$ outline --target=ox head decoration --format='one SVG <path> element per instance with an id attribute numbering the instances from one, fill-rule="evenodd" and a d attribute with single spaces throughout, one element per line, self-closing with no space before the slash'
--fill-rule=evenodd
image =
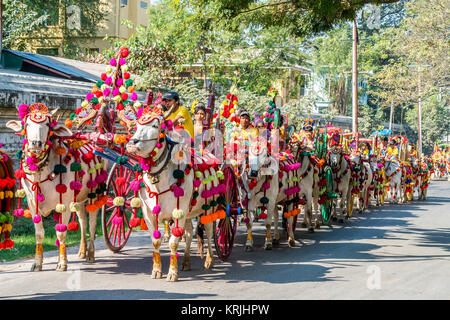
<path id="1" fill-rule="evenodd" d="M 172 121 L 166 119 L 170 116 L 174 109 L 172 106 L 166 113 L 162 113 L 162 106 L 159 104 L 154 104 L 145 108 L 135 122 L 128 122 L 126 126 L 136 125 L 136 130 L 126 147 L 128 152 L 145 159 L 151 157 L 156 160 L 161 153 L 163 146 L 166 134 L 173 129 L 173 125 Z"/>
<path id="2" fill-rule="evenodd" d="M 23 119 L 19 121 L 12 120 L 7 122 L 6 126 L 16 132 L 21 132 L 23 136 L 23 150 L 26 156 L 33 158 L 36 162 L 46 154 L 49 149 L 52 149 L 53 145 L 51 141 L 53 136 L 71 136 L 73 132 L 64 125 L 60 125 L 54 118 L 54 115 L 58 109 L 49 111 L 47 107 L 40 103 L 36 103 L 30 106 L 26 105 L 22 105 L 18 108 L 19 112 L 19 118 Z M 27 162 L 30 166 L 31 160 L 29 164 L 27 158 Z"/>
<path id="3" fill-rule="evenodd" d="M 342 154 L 342 150 L 339 146 L 335 146 L 330 149 L 329 154 L 328 152 L 331 167 L 335 168 L 338 167 L 341 160 Z"/>

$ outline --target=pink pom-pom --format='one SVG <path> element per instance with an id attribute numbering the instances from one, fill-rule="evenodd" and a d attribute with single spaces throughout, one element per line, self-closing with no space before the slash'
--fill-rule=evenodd
<path id="1" fill-rule="evenodd" d="M 86 96 L 86 100 L 90 101 L 94 96 L 94 94 L 90 92 L 90 94 L 89 92 Z"/>
<path id="2" fill-rule="evenodd" d="M 43 202 L 45 200 L 45 196 L 42 194 L 38 193 L 37 200 L 38 198 L 38 202 Z"/>
<path id="3" fill-rule="evenodd" d="M 76 191 L 80 191 L 82 189 L 82 185 L 81 182 L 77 181 L 71 181 L 70 184 L 70 189 Z"/>
<path id="4" fill-rule="evenodd" d="M 137 180 L 133 180 L 130 184 L 130 188 L 131 190 L 136 192 L 140 190 L 141 189 L 140 182 Z"/>
<path id="5" fill-rule="evenodd" d="M 116 86 L 113 90 L 113 96 L 115 96 L 120 95 L 120 92 L 118 88 Z"/>
<path id="6" fill-rule="evenodd" d="M 22 209 L 18 209 L 14 210 L 14 215 L 18 217 L 20 217 L 24 215 L 24 210 Z"/>
<path id="7" fill-rule="evenodd" d="M 123 222 L 123 218 L 121 217 L 115 216 L 112 222 L 112 223 L 116 225 L 121 225 Z"/>
<path id="8" fill-rule="evenodd" d="M 119 65 L 123 65 L 126 64 L 126 60 L 124 58 L 120 58 L 119 63 Z"/>
<path id="9" fill-rule="evenodd" d="M 159 239 L 161 236 L 161 234 L 159 230 L 154 230 L 153 234 L 153 238 L 155 239 Z"/>
<path id="10" fill-rule="evenodd" d="M 55 226 L 55 230 L 58 232 L 65 232 L 67 230 L 67 226 L 64 224 L 58 224 Z"/>
<path id="11" fill-rule="evenodd" d="M 137 119 L 139 119 L 142 115 L 144 109 L 140 108 L 139 109 L 137 112 Z"/>
<path id="12" fill-rule="evenodd" d="M 167 128 L 167 130 L 171 131 L 173 128 L 173 124 L 172 120 L 166 120 L 166 123 L 165 121 Z"/>
<path id="13" fill-rule="evenodd" d="M 59 240 L 57 238 L 55 242 L 55 243 L 58 248 L 59 248 L 60 244 Z"/>
<path id="14" fill-rule="evenodd" d="M 103 92 L 103 95 L 106 97 L 110 95 L 111 91 L 109 88 L 105 88 Z"/>
<path id="15" fill-rule="evenodd" d="M 134 91 L 131 95 L 130 99 L 133 101 L 136 101 L 138 97 L 137 93 L 135 92 Z"/>
<path id="16" fill-rule="evenodd" d="M 123 85 L 123 79 L 122 78 L 118 78 L 116 81 L 116 85 L 119 87 Z"/>
<path id="17" fill-rule="evenodd" d="M 29 107 L 28 105 L 23 104 L 19 106 L 19 111 L 18 109 L 19 115 L 18 113 L 19 118 L 23 119 L 28 113 Z"/>
<path id="18" fill-rule="evenodd" d="M 180 197 L 184 196 L 184 190 L 181 188 L 175 185 L 173 188 L 174 196 L 176 197 Z"/>
<path id="19" fill-rule="evenodd" d="M 197 188 L 202 184 L 200 183 L 202 183 L 200 179 L 194 179 L 193 184 L 194 187 Z"/>
<path id="20" fill-rule="evenodd" d="M 27 157 L 26 160 L 27 165 L 29 166 L 35 164 L 35 159 L 31 157 Z"/>
<path id="21" fill-rule="evenodd" d="M 96 188 L 97 186 L 97 182 L 93 180 L 91 180 L 87 182 L 87 187 L 90 188 Z"/>
<path id="22" fill-rule="evenodd" d="M 219 184 L 218 189 L 218 193 L 222 194 L 226 193 L 226 188 L 225 184 Z"/>
<path id="23" fill-rule="evenodd" d="M 210 190 L 204 190 L 203 192 L 202 190 L 201 197 L 205 199 L 211 197 L 211 193 Z"/>
<path id="24" fill-rule="evenodd" d="M 152 209 L 152 213 L 156 215 L 160 213 L 161 211 L 161 206 L 159 205 L 157 205 Z"/>
<path id="25" fill-rule="evenodd" d="M 105 179 L 104 175 L 100 174 L 101 175 L 96 176 L 95 181 L 99 184 L 103 183 L 106 179 Z"/>
<path id="26" fill-rule="evenodd" d="M 270 183 L 269 182 L 265 182 L 264 184 L 263 182 L 262 188 L 263 190 L 267 190 L 270 189 Z"/>
<path id="27" fill-rule="evenodd" d="M 29 170 L 31 171 L 35 171 L 39 168 L 34 164 L 33 164 L 29 166 Z"/>
<path id="28" fill-rule="evenodd" d="M 110 65 L 112 66 L 116 66 L 117 64 L 117 62 L 115 58 L 112 58 L 110 61 Z"/>
<path id="29" fill-rule="evenodd" d="M 39 215 L 37 215 L 33 217 L 33 222 L 37 224 L 37 223 L 41 222 L 41 216 Z"/>
<path id="30" fill-rule="evenodd" d="M 112 84 L 112 77 L 108 77 L 105 81 L 105 84 L 110 85 Z"/>

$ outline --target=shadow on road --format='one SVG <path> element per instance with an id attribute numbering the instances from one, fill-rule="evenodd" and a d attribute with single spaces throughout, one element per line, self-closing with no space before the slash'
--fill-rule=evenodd
<path id="1" fill-rule="evenodd" d="M 65 291 L 53 293 L 34 293 L 29 295 L 13 296 L 1 296 L 0 299 L 25 299 L 66 300 L 102 300 L 106 299 L 123 300 L 152 299 L 204 299 L 216 296 L 215 294 L 188 294 L 155 290 L 116 289 L 112 290 L 93 290 Z"/>

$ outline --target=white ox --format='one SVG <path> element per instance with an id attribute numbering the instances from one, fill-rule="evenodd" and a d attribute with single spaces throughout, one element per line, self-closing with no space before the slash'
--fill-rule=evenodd
<path id="1" fill-rule="evenodd" d="M 56 154 L 54 148 L 49 148 L 46 152 L 45 147 L 49 139 L 50 125 L 53 118 L 49 116 L 44 122 L 36 123 L 27 118 L 24 124 L 26 135 L 25 139 L 28 141 L 28 149 L 30 153 L 39 156 L 45 154 L 44 159 L 37 164 L 38 169 L 34 171 L 28 171 L 25 162 L 24 166 L 26 177 L 21 179 L 22 187 L 25 191 L 28 202 L 28 206 L 33 218 L 36 216 L 36 186 L 44 197 L 43 201 L 38 202 L 38 214 L 43 217 L 47 217 L 60 201 L 59 197 L 59 193 L 55 192 L 56 185 L 60 183 L 59 176 L 54 174 L 54 166 L 59 163 L 59 155 Z M 86 239 L 87 219 L 85 205 L 78 205 L 77 212 L 81 227 L 81 241 L 78 256 L 83 259 L 86 258 L 88 262 L 94 262 L 94 243 L 97 224 L 97 211 L 90 213 L 89 223 L 90 229 L 90 239 L 89 248 L 87 249 Z M 42 219 L 35 226 L 36 247 L 35 260 L 30 271 L 41 271 L 43 262 L 43 242 L 45 234 Z M 65 245 L 67 230 L 63 232 L 56 232 L 59 243 L 59 257 L 56 269 L 58 271 L 67 271 L 67 257 Z M 67 192 L 62 195 L 62 203 L 66 209 L 61 215 L 61 224 L 67 225 L 71 217 L 70 205 L 73 200 L 73 192 Z M 82 178 L 82 188 L 77 197 L 77 203 L 82 204 L 87 200 L 89 190 L 86 186 L 90 176 L 86 173 Z M 51 129 L 54 136 L 71 136 L 73 132 L 64 125 L 58 124 Z M 62 184 L 69 186 L 74 179 L 74 173 L 67 169 L 67 173 L 62 174 Z M 17 132 L 22 131 L 22 126 L 20 121 L 11 120 L 7 122 L 6 126 L 11 129 Z M 69 168 L 75 159 L 75 157 L 65 165 Z M 52 114 L 56 112 L 58 110 L 53 110 Z"/>
<path id="2" fill-rule="evenodd" d="M 386 156 L 385 161 L 385 169 L 386 179 L 388 180 L 389 188 L 389 197 L 393 203 L 404 203 L 404 193 L 402 189 L 402 169 L 400 164 L 398 160 L 394 157 Z"/>
<path id="3" fill-rule="evenodd" d="M 354 153 L 350 155 L 350 161 L 351 161 L 360 168 L 361 172 L 360 176 L 361 176 L 359 183 L 363 185 L 360 186 L 360 191 L 357 204 L 358 204 L 358 209 L 359 213 L 363 213 L 368 207 L 370 202 L 370 187 L 372 183 L 373 179 L 373 172 L 369 161 L 364 160 L 359 153 Z"/>
<path id="4" fill-rule="evenodd" d="M 178 228 L 185 228 L 186 245 L 181 269 L 190 270 L 190 249 L 193 232 L 192 219 L 204 213 L 202 207 L 203 201 L 199 201 L 191 207 L 191 201 L 194 190 L 194 168 L 184 176 L 184 181 L 181 185 L 184 195 L 178 198 L 178 209 L 182 210 L 184 214 L 178 220 L 174 215 L 177 204 L 177 199 L 172 191 L 168 191 L 177 181 L 172 174 L 179 168 L 183 171 L 190 158 L 175 161 L 176 156 L 182 151 L 185 157 L 191 157 L 190 144 L 179 143 L 170 141 L 184 141 L 177 132 L 170 132 L 170 137 L 165 139 L 153 158 L 156 163 L 143 173 L 143 180 L 147 187 L 139 190 L 139 196 L 142 201 L 142 212 L 152 238 L 153 250 L 153 263 L 152 278 L 162 278 L 162 265 L 159 251 L 162 240 L 158 232 L 154 232 L 157 228 L 157 221 L 178 221 Z M 165 120 L 170 115 L 171 109 L 166 114 L 159 118 L 155 118 L 150 122 L 143 124 L 137 123 L 136 131 L 126 146 L 129 153 L 136 155 L 143 159 L 148 159 L 155 149 L 160 138 L 161 127 Z M 166 281 L 178 281 L 178 270 L 177 253 L 180 237 L 172 234 L 169 241 L 169 246 L 171 253 L 170 266 Z M 213 266 L 212 246 L 213 224 L 208 222 L 205 226 L 208 249 L 204 266 L 207 270 Z M 199 186 L 197 191 L 201 194 L 206 188 L 210 189 L 212 185 L 218 186 L 219 181 L 216 177 L 207 183 Z M 153 213 L 157 206 L 156 200 L 158 198 L 159 214 Z M 211 175 L 216 175 L 216 170 L 211 169 Z"/>
<path id="5" fill-rule="evenodd" d="M 332 148 L 329 154 L 330 164 L 333 171 L 333 176 L 335 188 L 335 192 L 340 195 L 339 206 L 340 208 L 338 216 L 336 213 L 337 205 L 336 206 L 337 199 L 332 200 L 334 201 L 332 217 L 333 219 L 338 218 L 339 222 L 344 222 L 344 204 L 346 208 L 346 213 L 345 217 L 348 218 L 350 214 L 349 210 L 350 206 L 351 196 L 351 188 L 350 184 L 351 172 L 349 162 L 343 154 L 342 149 L 338 148 Z"/>
<path id="6" fill-rule="evenodd" d="M 266 234 L 264 248 L 266 250 L 271 250 L 273 246 L 273 239 L 271 232 L 272 221 L 275 221 L 275 227 L 278 221 L 277 198 L 279 190 L 278 179 L 278 169 L 277 160 L 269 154 L 267 147 L 267 143 L 262 140 L 256 139 L 250 143 L 248 160 L 249 164 L 248 171 L 244 162 L 240 174 L 241 178 L 238 185 L 238 193 L 242 204 L 247 202 L 247 210 L 245 210 L 245 219 L 247 230 L 247 238 L 245 246 L 245 251 L 253 251 L 253 246 L 252 223 L 251 212 L 256 216 L 258 208 L 265 208 L 268 213 L 262 212 L 266 215 L 264 222 L 266 229 Z M 269 202 L 263 204 L 263 198 Z"/>

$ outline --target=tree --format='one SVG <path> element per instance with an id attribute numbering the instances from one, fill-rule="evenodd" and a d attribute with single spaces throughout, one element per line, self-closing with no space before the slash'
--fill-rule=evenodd
<path id="1" fill-rule="evenodd" d="M 63 55 L 70 58 L 75 56 L 81 50 L 79 45 L 96 34 L 102 28 L 105 21 L 108 10 L 106 0 L 87 0 L 83 1 L 71 0 L 9 0 L 5 2 L 5 13 L 6 37 L 5 47 L 22 50 L 25 48 L 25 44 L 33 39 L 39 42 L 41 46 L 57 46 L 61 47 Z"/>
<path id="2" fill-rule="evenodd" d="M 307 36 L 332 29 L 335 25 L 346 21 L 350 21 L 354 19 L 358 10 L 367 4 L 373 4 L 394 3 L 400 0 L 366 0 L 354 1 L 300 0 L 273 1 L 267 0 L 263 1 L 257 0 L 201 0 L 197 1 L 183 0 L 172 0 L 173 4 L 178 7 L 188 8 L 194 12 L 194 16 L 199 17 L 207 13 L 213 23 L 220 24 L 228 29 L 235 30 L 240 28 L 240 24 L 260 26 L 264 28 L 275 26 L 283 27 L 290 34 L 299 37 Z"/>
<path id="3" fill-rule="evenodd" d="M 23 35 L 37 30 L 45 22 L 49 15 L 40 15 L 37 11 L 33 10 L 34 7 L 21 0 L 8 0 L 3 3 L 4 6 L 2 23 L 2 35 L 3 37 L 2 42 L 4 49 L 15 48 L 19 50 L 23 50 L 25 46 L 25 40 Z"/>

